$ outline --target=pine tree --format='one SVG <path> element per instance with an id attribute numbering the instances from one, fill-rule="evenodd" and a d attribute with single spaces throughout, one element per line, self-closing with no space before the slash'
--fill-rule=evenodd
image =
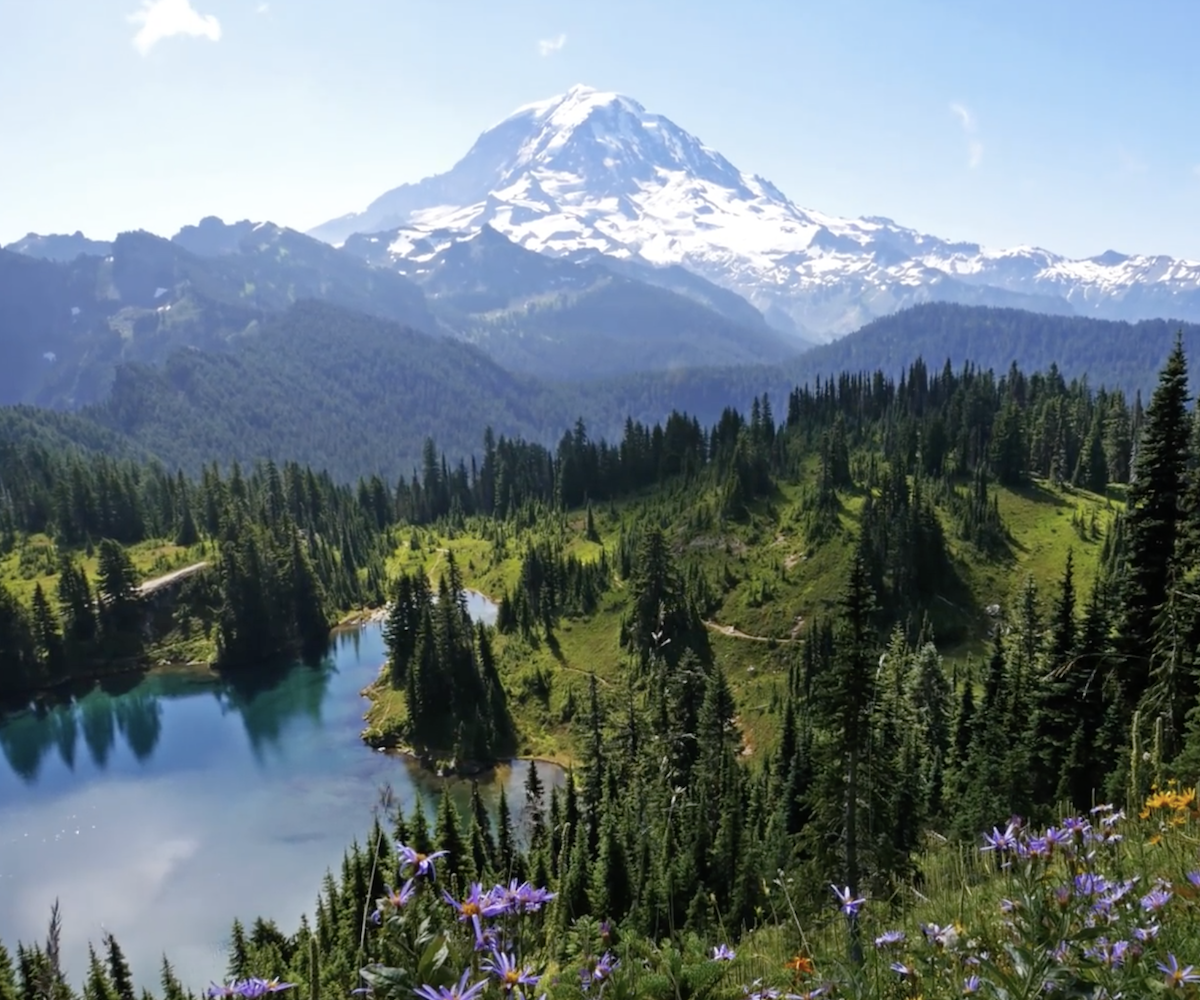
<path id="1" fill-rule="evenodd" d="M 65 677 L 67 669 L 66 652 L 57 616 L 51 607 L 39 582 L 35 586 L 32 602 L 32 624 L 34 640 L 40 657 L 45 665 L 47 676 L 51 683 L 56 683 Z"/>
<path id="2" fill-rule="evenodd" d="M 516 846 L 511 814 L 508 804 L 506 790 L 501 784 L 497 808 L 497 843 L 496 854 L 498 874 L 502 880 L 520 878 L 522 873 Z"/>
<path id="3" fill-rule="evenodd" d="M 250 975 L 249 958 L 244 928 L 239 919 L 235 918 L 232 926 L 230 943 L 228 951 L 229 956 L 226 974 L 227 980 L 243 979 Z"/>
<path id="4" fill-rule="evenodd" d="M 844 883 L 857 896 L 862 875 L 859 826 L 860 766 L 868 751 L 870 738 L 869 711 L 874 698 L 876 666 L 874 617 L 877 605 L 867 574 L 864 544 L 861 540 L 853 556 L 849 576 L 840 603 L 840 618 L 835 647 L 837 664 L 829 663 L 812 687 L 816 704 L 830 733 L 827 786 L 833 792 L 842 814 L 835 827 L 843 846 L 841 865 Z M 854 961 L 862 959 L 857 920 L 852 914 L 849 919 L 851 956 Z"/>
<path id="5" fill-rule="evenodd" d="M 119 1000 L 107 971 L 91 944 L 88 945 L 88 971 L 82 994 L 84 1000 Z"/>
<path id="6" fill-rule="evenodd" d="M 19 996 L 14 966 L 10 954 L 0 941 L 0 1000 L 18 1000 Z"/>
<path id="7" fill-rule="evenodd" d="M 1181 337 L 1177 338 L 1145 414 L 1145 424 L 1138 442 L 1136 477 L 1128 492 L 1126 519 L 1126 574 L 1122 591 L 1123 616 L 1118 631 L 1122 653 L 1121 678 L 1127 705 L 1136 705 L 1146 688 L 1150 671 L 1148 651 L 1154 648 L 1154 623 L 1166 600 L 1168 587 L 1175 581 L 1173 558 L 1178 543 L 1191 427 L 1187 412 L 1188 391 L 1186 362 Z"/>
<path id="8" fill-rule="evenodd" d="M 448 784 L 443 787 L 435 823 L 435 849 L 448 851 L 444 866 L 451 872 L 462 875 L 464 881 L 469 881 L 473 873 L 472 857 L 467 850 L 462 837 L 460 819 L 450 794 L 450 788 Z"/>
<path id="9" fill-rule="evenodd" d="M 106 933 L 103 940 L 106 952 L 108 970 L 117 1000 L 135 1000 L 135 993 L 130 968 L 116 939 L 111 933 Z"/>

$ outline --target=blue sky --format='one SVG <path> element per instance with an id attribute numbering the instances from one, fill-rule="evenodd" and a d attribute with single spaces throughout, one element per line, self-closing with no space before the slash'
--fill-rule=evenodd
<path id="1" fill-rule="evenodd" d="M 553 95 L 578 82 L 627 94 L 698 136 L 744 170 L 766 176 L 801 206 L 842 215 L 884 215 L 927 232 L 999 246 L 1031 243 L 1079 257 L 1113 249 L 1200 258 L 1200 81 L 1193 48 L 1200 35 L 1200 3 L 964 2 L 808 0 L 606 0 L 602 3 L 474 0 L 41 0 L 3 4 L 0 24 L 0 244 L 34 232 L 83 232 L 101 239 L 137 227 L 168 235 L 205 215 L 269 220 L 302 229 L 363 206 L 390 187 L 449 168 L 484 130 L 523 103 Z"/>

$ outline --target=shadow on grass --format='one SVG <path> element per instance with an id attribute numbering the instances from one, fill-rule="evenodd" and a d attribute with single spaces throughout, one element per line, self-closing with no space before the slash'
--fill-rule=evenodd
<path id="1" fill-rule="evenodd" d="M 1032 502 L 1061 508 L 1071 506 L 1058 492 L 1048 488 L 1040 483 L 1031 481 L 1017 486 L 1009 486 L 1008 489 L 1014 494 Z"/>

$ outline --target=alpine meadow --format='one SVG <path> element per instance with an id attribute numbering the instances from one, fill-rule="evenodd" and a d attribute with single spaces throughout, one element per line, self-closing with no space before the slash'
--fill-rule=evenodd
<path id="1" fill-rule="evenodd" d="M 812 147 L 788 184 L 808 176 L 841 214 L 803 207 L 668 118 L 612 91 L 560 84 L 563 64 L 594 68 L 595 15 L 364 13 L 353 39 L 308 5 L 140 0 L 121 55 L 149 76 L 111 72 L 114 98 L 162 123 L 159 138 L 118 118 L 87 134 L 125 165 L 82 151 L 96 203 L 33 195 L 66 176 L 34 114 L 1 125 L 42 167 L 0 166 L 29 205 L 0 208 L 0 1000 L 1113 1000 L 1200 992 L 1200 261 L 1144 252 L 1077 253 L 1103 222 L 1116 240 L 1195 238 L 1133 207 L 1084 224 L 1105 200 L 1084 173 L 1073 187 L 1063 138 L 1029 159 L 1023 196 L 1071 252 L 998 247 L 1029 218 L 998 176 L 1020 148 L 1011 117 L 1037 126 L 1065 106 L 993 82 L 1013 15 L 978 13 L 979 101 L 942 100 L 962 142 L 958 177 L 914 173 L 917 153 L 937 148 L 916 95 L 943 91 L 917 27 L 949 51 L 965 37 L 967 14 L 914 11 L 909 26 L 878 4 L 901 53 L 927 53 L 897 76 L 897 54 L 870 30 L 861 79 L 830 83 L 826 103 L 877 131 L 882 100 L 905 130 L 887 168 L 866 161 L 853 131 Z M 703 3 L 705 17 L 638 10 L 639 29 L 664 45 L 655 73 L 610 54 L 613 76 L 672 94 L 712 92 L 665 38 L 729 47 L 728 101 L 681 100 L 706 127 L 776 165 L 801 155 L 747 45 L 821 36 L 845 55 L 851 20 L 765 1 L 779 24 Z M 407 146 L 330 150 L 364 120 L 348 97 L 411 29 L 392 99 Z M 1123 146 L 1120 184 L 1193 212 L 1160 171 L 1180 152 L 1157 115 L 1146 114 L 1144 163 Z M 902 190 L 922 228 L 958 211 L 984 242 L 931 235 L 880 216 L 852 216 L 845 189 Z M 249 142 L 265 94 L 293 132 L 283 148 Z M 307 202 L 291 221 L 229 220 L 246 200 Z M 113 32 L 72 0 L 89 37 L 62 42 L 87 66 Z M 38 64 L 20 65 L 47 116 L 68 114 Z M 189 115 L 220 161 L 192 141 L 190 167 L 167 152 Z M 810 71 L 780 63 L 780 89 L 832 76 L 814 47 Z M 264 58 L 307 76 L 265 77 L 245 61 L 256 30 Z M 51 62 L 49 23 L 38 10 L 17 25 Z M 519 30 L 542 33 L 518 66 L 503 50 Z M 1115 12 L 1097 10 L 1085 33 L 1118 35 Z M 239 88 L 223 119 L 195 102 Z M 1082 103 L 1075 127 L 1091 136 L 1100 107 Z M 174 192 L 153 204 L 160 155 Z M 361 186 L 408 172 L 371 202 Z"/>

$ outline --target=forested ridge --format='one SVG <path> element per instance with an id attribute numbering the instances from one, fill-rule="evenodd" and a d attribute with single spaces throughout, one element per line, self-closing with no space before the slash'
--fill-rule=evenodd
<path id="1" fill-rule="evenodd" d="M 128 542 L 192 525 L 220 553 L 220 586 L 234 606 L 269 552 L 281 611 L 260 621 L 306 622 L 322 588 L 345 588 L 332 601 L 389 597 L 388 662 L 376 686 L 375 734 L 434 746 L 452 757 L 555 747 L 574 767 L 565 788 L 544 794 L 531 767 L 520 838 L 511 807 L 459 816 L 447 795 L 435 819 L 393 811 L 324 883 L 314 917 L 291 935 L 265 921 L 233 930 L 228 976 L 280 975 L 323 998 L 363 986 L 396 998 L 424 983 L 452 998 L 489 973 L 471 958 L 472 913 L 547 974 L 555 997 L 607 983 L 627 996 L 712 996 L 790 989 L 797 995 L 879 973 L 857 996 L 956 995 L 1021 995 L 1014 982 L 1052 996 L 1100 996 L 1134 974 L 1084 921 L 1098 890 L 1074 888 L 1056 904 L 1050 873 L 1061 856 L 1070 875 L 1122 879 L 1143 872 L 1147 896 L 1109 899 L 1110 933 L 1145 930 L 1146 982 L 1169 949 L 1196 948 L 1186 854 L 1117 858 L 1118 807 L 1145 813 L 1132 837 L 1170 844 L 1197 821 L 1192 785 L 1200 774 L 1200 610 L 1190 596 L 1200 565 L 1200 423 L 1190 399 L 1185 352 L 1177 341 L 1148 404 L 1058 373 L 912 364 L 899 376 L 845 374 L 725 412 L 713 425 L 680 413 L 653 427 L 632 419 L 611 445 L 577 422 L 551 447 L 486 432 L 478 461 L 453 461 L 428 440 L 416 474 L 343 486 L 297 466 L 187 478 L 26 442 L 5 454 L 3 524 L 14 551 L 39 531 L 65 546 L 116 533 Z M 487 884 L 547 887 L 529 933 L 496 921 L 505 911 Z M 19 948 L 10 991 L 24 999 L 55 978 L 52 948 Z M 496 631 L 472 625 L 459 599 L 465 586 L 485 588 L 502 605 Z M 121 960 L 111 941 L 107 961 L 92 962 L 86 996 L 122 993 Z M 431 892 L 407 910 L 432 849 L 457 911 Z M 997 826 L 988 843 L 1011 863 L 1004 870 L 962 860 L 979 834 Z M 882 936 L 876 960 L 869 935 L 897 921 L 929 944 Z M 743 954 L 733 983 L 713 945 L 730 944 Z M 221 642 L 254 641 L 228 609 Z M 831 902 L 840 904 L 848 941 L 835 952 Z M 982 903 L 1001 891 L 1012 905 L 1003 924 Z M 987 927 L 988 942 L 970 944 L 955 920 Z M 725 621 L 765 640 L 760 646 L 714 630 Z M 185 993 L 164 963 L 163 995 Z M 1067 810 L 1085 817 L 1034 835 Z M 913 914 L 950 923 L 922 934 Z M 1007 947 L 1037 954 L 1036 974 Z M 35 641 L 25 663 L 45 660 Z M 37 463 L 66 462 L 66 476 Z"/>
<path id="2" fill-rule="evenodd" d="M 146 332 L 159 353 L 130 353 L 113 361 L 95 403 L 73 412 L 0 408 L 0 426 L 25 435 L 46 435 L 112 454 L 151 456 L 195 476 L 207 462 L 298 461 L 326 471 L 343 483 L 375 471 L 392 481 L 420 464 L 424 439 L 433 435 L 452 462 L 479 458 L 482 426 L 509 437 L 553 445 L 562 429 L 582 416 L 594 436 L 619 440 L 626 417 L 654 426 L 674 411 L 690 413 L 706 426 L 718 421 L 726 405 L 746 410 L 756 394 L 783 401 L 794 386 L 877 369 L 896 379 L 917 356 L 939 371 L 948 358 L 956 371 L 966 363 L 1003 372 L 1015 361 L 1024 371 L 1058 369 L 1069 380 L 1087 375 L 1092 385 L 1147 395 L 1169 352 L 1177 326 L 1158 321 L 1131 324 L 945 304 L 919 306 L 877 321 L 842 339 L 771 366 L 751 365 L 734 368 L 680 368 L 566 385 L 508 372 L 477 348 L 448 337 L 427 335 L 393 322 L 328 303 L 306 301 L 272 316 L 229 316 L 219 322 L 245 333 L 212 343 L 187 331 L 207 314 L 179 307 L 155 316 L 166 340 Z M 1185 346 L 1195 351 L 1197 327 L 1183 327 Z"/>

